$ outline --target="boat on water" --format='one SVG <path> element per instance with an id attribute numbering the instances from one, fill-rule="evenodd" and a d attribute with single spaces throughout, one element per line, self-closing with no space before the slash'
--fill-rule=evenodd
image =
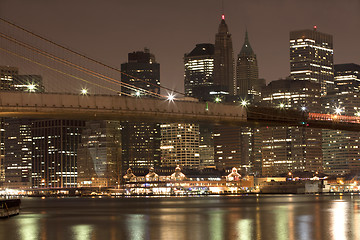
<path id="1" fill-rule="evenodd" d="M 9 217 L 14 215 L 18 215 L 20 211 L 21 200 L 19 199 L 0 199 L 0 218 Z"/>

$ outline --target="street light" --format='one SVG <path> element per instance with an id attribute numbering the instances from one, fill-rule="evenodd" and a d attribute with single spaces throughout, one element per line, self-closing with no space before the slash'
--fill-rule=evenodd
<path id="1" fill-rule="evenodd" d="M 221 98 L 220 97 L 216 97 L 215 100 L 216 103 L 220 103 L 221 102 Z"/>
<path id="2" fill-rule="evenodd" d="M 81 90 L 81 95 L 87 95 L 88 93 L 88 89 L 84 88 L 82 89 Z"/>
<path id="3" fill-rule="evenodd" d="M 284 103 L 280 103 L 279 106 L 280 108 L 284 108 L 285 106 L 285 104 Z"/>
<path id="4" fill-rule="evenodd" d="M 249 103 L 245 100 L 242 100 L 240 104 L 242 107 L 246 107 Z"/>
<path id="5" fill-rule="evenodd" d="M 36 88 L 36 85 L 32 84 L 28 84 L 27 87 L 28 92 L 34 92 Z"/>
<path id="6" fill-rule="evenodd" d="M 301 109 L 302 111 L 306 111 L 308 109 L 304 106 L 302 106 Z"/>
<path id="7" fill-rule="evenodd" d="M 342 111 L 342 109 L 338 107 L 335 109 L 335 113 L 338 115 L 340 115 Z"/>
<path id="8" fill-rule="evenodd" d="M 136 91 L 135 95 L 136 97 L 140 97 L 141 94 L 139 90 L 137 91 Z"/>
<path id="9" fill-rule="evenodd" d="M 167 99 L 169 102 L 173 102 L 175 98 L 175 95 L 173 93 L 169 93 L 167 97 Z"/>

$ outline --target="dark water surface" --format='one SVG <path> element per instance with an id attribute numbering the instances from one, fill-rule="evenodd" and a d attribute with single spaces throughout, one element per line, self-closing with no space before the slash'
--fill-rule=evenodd
<path id="1" fill-rule="evenodd" d="M 360 239 L 360 195 L 339 196 L 291 195 L 254 195 L 250 196 L 189 197 L 145 198 L 31 198 L 22 200 L 22 210 L 20 215 L 7 219 L 0 219 L 0 240 L 24 239 L 75 239 L 82 240 L 89 239 L 93 240 L 102 239 L 128 239 L 132 240 L 149 239 L 161 239 L 166 240 L 187 239 L 191 240 L 202 239 L 206 240 L 229 239 L 270 239 L 287 240 L 301 239 L 305 240 L 314 239 Z"/>

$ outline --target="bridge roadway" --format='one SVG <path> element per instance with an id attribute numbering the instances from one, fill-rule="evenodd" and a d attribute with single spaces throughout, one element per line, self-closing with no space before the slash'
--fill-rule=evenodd
<path id="1" fill-rule="evenodd" d="M 12 92 L 2 91 L 0 94 L 0 117 L 38 118 L 57 119 L 110 120 L 120 120 L 141 121 L 158 122 L 165 123 L 178 122 L 219 124 L 239 126 L 253 126 L 257 127 L 266 126 L 303 126 L 307 127 L 356 131 L 360 131 L 360 123 L 337 121 L 321 120 L 309 118 L 307 114 L 299 111 L 270 108 L 252 107 L 244 107 L 234 104 L 225 104 L 208 102 L 178 101 L 180 100 L 171 101 L 159 99 L 140 98 L 111 95 L 85 95 L 54 93 L 38 93 Z"/>
<path id="2" fill-rule="evenodd" d="M 0 92 L 0 117 L 42 118 L 63 119 L 81 119 L 88 120 L 92 119 L 103 120 L 125 120 L 161 122 L 197 122 L 240 125 L 246 122 L 246 110 L 240 106 L 222 104 L 186 101 L 171 101 L 158 99 L 140 98 L 111 95 L 86 95 L 47 93 L 6 92 Z"/>

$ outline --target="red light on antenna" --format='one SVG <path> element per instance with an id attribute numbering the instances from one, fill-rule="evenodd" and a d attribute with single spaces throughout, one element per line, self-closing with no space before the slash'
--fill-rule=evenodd
<path id="1" fill-rule="evenodd" d="M 313 30 L 317 30 L 317 26 L 315 24 L 313 28 L 315 29 Z"/>
<path id="2" fill-rule="evenodd" d="M 225 16 L 226 15 L 222 14 L 222 20 L 225 20 Z"/>

